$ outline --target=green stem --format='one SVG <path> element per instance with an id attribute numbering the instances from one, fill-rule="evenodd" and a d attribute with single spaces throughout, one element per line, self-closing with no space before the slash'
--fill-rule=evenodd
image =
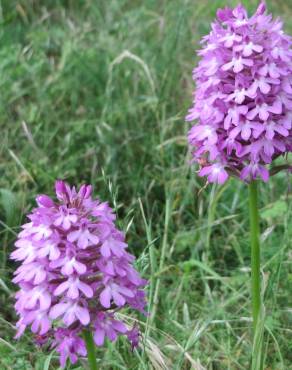
<path id="1" fill-rule="evenodd" d="M 83 335 L 86 344 L 87 352 L 88 362 L 90 370 L 98 370 L 97 365 L 95 351 L 95 345 L 92 336 L 91 332 L 87 330 L 84 330 Z"/>
<path id="2" fill-rule="evenodd" d="M 259 221 L 258 204 L 257 183 L 256 181 L 252 181 L 249 186 L 249 200 L 250 222 L 251 253 L 251 273 L 252 305 L 253 327 L 253 332 L 255 336 L 255 334 L 261 306 L 260 278 L 260 243 L 259 238 L 260 232 Z"/>

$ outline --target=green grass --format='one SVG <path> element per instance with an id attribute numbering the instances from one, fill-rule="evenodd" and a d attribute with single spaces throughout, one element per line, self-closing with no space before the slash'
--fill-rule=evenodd
<path id="1" fill-rule="evenodd" d="M 194 50 L 198 48 L 198 41 L 208 30 L 217 8 L 228 3 L 235 5 L 236 1 L 175 0 L 169 1 L 143 0 L 48 0 L 44 1 L 2 0 L 0 10 L 0 72 L 0 125 L 1 129 L 0 152 L 0 370 L 58 369 L 57 355 L 49 349 L 41 350 L 35 347 L 29 332 L 19 341 L 13 340 L 16 317 L 13 308 L 15 286 L 10 282 L 15 265 L 7 259 L 24 216 L 34 205 L 34 199 L 37 193 L 53 194 L 53 183 L 56 178 L 63 178 L 73 184 L 91 183 L 101 199 L 109 199 L 117 210 L 120 228 L 128 229 L 127 236 L 131 251 L 137 256 L 137 267 L 149 281 L 150 315 L 148 319 L 123 312 L 139 322 L 144 336 L 144 346 L 133 354 L 123 338 L 97 351 L 100 369 L 176 369 L 245 370 L 249 368 L 252 348 L 250 322 L 249 271 L 250 259 L 247 186 L 232 179 L 224 187 L 208 186 L 197 176 L 194 168 L 190 168 L 185 136 L 189 126 L 183 120 L 191 101 L 192 82 L 191 71 L 196 62 Z M 265 292 L 265 370 L 292 369 L 292 321 L 289 300 L 292 278 L 291 259 L 292 219 L 290 184 L 286 173 L 280 173 L 268 183 L 260 186 L 262 242 L 262 262 Z M 271 10 L 284 19 L 287 32 L 292 33 L 292 4 L 284 0 L 272 0 L 267 2 Z M 251 11 L 258 2 L 244 0 Z M 81 362 L 67 369 L 81 369 L 85 365 Z"/>

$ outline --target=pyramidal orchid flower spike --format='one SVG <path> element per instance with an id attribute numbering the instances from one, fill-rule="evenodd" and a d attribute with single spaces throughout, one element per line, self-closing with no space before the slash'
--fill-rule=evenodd
<path id="1" fill-rule="evenodd" d="M 269 169 L 273 160 L 292 151 L 292 61 L 291 38 L 283 32 L 281 20 L 273 20 L 271 16 L 266 14 L 266 6 L 262 1 L 254 15 L 249 18 L 243 6 L 239 5 L 233 9 L 227 8 L 218 10 L 217 19 L 212 25 L 210 34 L 202 39 L 203 47 L 198 53 L 201 58 L 198 67 L 194 69 L 193 77 L 196 82 L 196 90 L 194 94 L 194 104 L 186 118 L 189 121 L 197 121 L 188 134 L 189 143 L 193 151 L 193 161 L 198 162 L 200 166 L 199 176 L 207 177 L 208 182 L 224 184 L 231 174 L 249 183 L 249 200 L 251 259 L 251 297 L 253 334 L 252 369 L 263 370 L 263 309 L 261 287 L 260 258 L 260 232 L 257 184 L 259 180 L 268 181 L 270 175 L 282 168 L 291 170 L 292 166 L 284 165 Z"/>
<path id="2" fill-rule="evenodd" d="M 269 166 L 275 158 L 292 151 L 292 61 L 291 38 L 283 32 L 281 20 L 273 20 L 271 16 L 265 13 L 265 4 L 261 2 L 255 14 L 249 18 L 245 9 L 240 4 L 234 9 L 227 8 L 218 10 L 217 19 L 212 25 L 210 34 L 202 39 L 203 47 L 198 53 L 201 58 L 198 67 L 194 69 L 193 77 L 196 82 L 196 90 L 194 94 L 194 104 L 186 118 L 187 121 L 198 121 L 188 133 L 188 140 L 193 152 L 193 159 L 202 166 L 199 172 L 199 176 L 206 176 L 209 182 L 224 183 L 231 174 L 239 176 L 242 180 L 249 181 L 260 178 L 264 181 L 269 180 Z"/>
<path id="3" fill-rule="evenodd" d="M 138 345 L 139 333 L 137 327 L 130 328 L 115 314 L 122 308 L 128 306 L 145 314 L 145 295 L 143 289 L 146 283 L 133 267 L 134 257 L 128 253 L 124 234 L 114 226 L 115 216 L 108 204 L 91 198 L 91 186 L 83 185 L 78 192 L 62 181 L 56 181 L 57 203 L 45 194 L 37 197 L 37 206 L 28 217 L 30 222 L 23 225 L 16 242 L 16 250 L 12 253 L 11 258 L 22 263 L 15 272 L 13 282 L 19 285 L 20 289 L 16 294 L 15 310 L 19 316 L 17 338 L 22 335 L 26 327 L 30 326 L 39 344 L 50 343 L 60 355 L 60 364 L 64 367 L 68 358 L 74 364 L 80 356 L 85 356 L 88 349 L 85 333 L 92 333 L 95 345 L 102 346 L 107 338 L 112 342 L 120 335 L 126 336 L 134 347 Z"/>

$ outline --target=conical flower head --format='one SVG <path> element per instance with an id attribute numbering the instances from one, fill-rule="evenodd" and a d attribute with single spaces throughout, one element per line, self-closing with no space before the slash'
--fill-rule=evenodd
<path id="1" fill-rule="evenodd" d="M 270 178 L 268 168 L 272 161 L 279 156 L 292 151 L 292 61 L 291 38 L 283 32 L 281 21 L 272 19 L 271 15 L 265 15 L 266 7 L 262 1 L 253 17 L 249 17 L 241 4 L 234 9 L 227 8 L 217 11 L 217 19 L 212 25 L 210 34 L 202 39 L 203 47 L 198 53 L 201 58 L 198 66 L 194 71 L 193 77 L 196 82 L 196 90 L 194 94 L 194 104 L 186 118 L 189 121 L 197 121 L 188 134 L 189 143 L 193 150 L 193 158 L 202 166 L 199 176 L 207 176 L 209 182 L 225 183 L 231 172 L 248 181 L 259 177 L 266 181 Z"/>
<path id="2" fill-rule="evenodd" d="M 42 344 L 50 341 L 60 354 L 61 365 L 64 366 L 68 357 L 75 364 L 79 355 L 84 356 L 86 352 L 85 345 L 81 335 L 84 328 L 93 332 L 96 345 L 103 345 L 106 337 L 113 342 L 119 335 L 124 335 L 131 340 L 133 328 L 127 327 L 116 315 L 117 311 L 126 306 L 145 313 L 145 295 L 143 289 L 146 283 L 133 267 L 134 257 L 128 253 L 124 235 L 115 225 L 115 216 L 109 205 L 91 197 L 91 186 L 83 185 L 78 191 L 62 181 L 56 181 L 57 203 L 45 194 L 37 197 L 37 206 L 28 217 L 30 222 L 23 225 L 16 242 L 16 250 L 12 253 L 11 258 L 22 263 L 15 272 L 14 282 L 21 288 L 16 294 L 16 311 L 19 316 L 17 338 L 22 335 L 26 327 L 30 326 L 38 342 Z"/>

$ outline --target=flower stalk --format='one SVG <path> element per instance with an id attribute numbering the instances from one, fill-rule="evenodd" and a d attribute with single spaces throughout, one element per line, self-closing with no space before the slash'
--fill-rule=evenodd
<path id="1" fill-rule="evenodd" d="M 89 369 L 92 370 L 98 370 L 96 359 L 95 350 L 95 346 L 91 332 L 88 330 L 84 330 L 83 335 L 84 340 L 86 344 L 87 354 Z"/>
<path id="2" fill-rule="evenodd" d="M 259 222 L 258 203 L 257 181 L 252 181 L 249 185 L 249 202 L 250 224 L 251 255 L 251 282 L 252 304 L 253 330 L 255 336 L 258 318 L 260 313 L 261 303 L 260 280 L 260 242 L 259 238 L 260 232 Z"/>
<path id="3" fill-rule="evenodd" d="M 258 205 L 258 194 L 257 181 L 252 181 L 249 185 L 249 202 L 250 224 L 251 257 L 251 285 L 252 307 L 253 331 L 253 340 L 252 363 L 252 370 L 263 370 L 263 365 L 262 348 L 263 342 L 263 326 L 259 325 L 261 316 L 262 308 L 261 287 L 260 264 L 260 231 Z"/>

